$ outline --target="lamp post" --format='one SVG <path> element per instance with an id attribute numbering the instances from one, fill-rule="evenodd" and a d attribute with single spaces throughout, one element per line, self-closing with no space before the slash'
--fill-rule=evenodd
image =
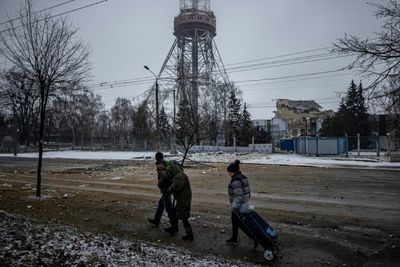
<path id="1" fill-rule="evenodd" d="M 158 89 L 159 91 L 158 84 L 158 78 L 156 74 L 147 66 L 145 64 L 144 68 L 147 70 L 155 77 L 156 81 L 155 96 L 156 94 L 156 126 L 157 144 L 157 151 L 160 151 L 161 146 L 160 139 L 159 119 L 159 104 Z"/>
<path id="2" fill-rule="evenodd" d="M 171 154 L 177 154 L 176 149 L 175 141 L 176 127 L 176 105 L 175 101 L 176 101 L 175 89 L 173 89 L 173 132 L 171 148 Z"/>

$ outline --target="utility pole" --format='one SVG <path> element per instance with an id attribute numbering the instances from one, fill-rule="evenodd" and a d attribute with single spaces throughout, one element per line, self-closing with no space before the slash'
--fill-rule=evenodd
<path id="1" fill-rule="evenodd" d="M 157 144 L 157 151 L 160 151 L 161 147 L 160 136 L 160 131 L 159 114 L 159 92 L 158 94 L 159 88 L 158 79 L 156 76 L 156 86 L 155 90 L 156 98 L 156 126 Z"/>
<path id="2" fill-rule="evenodd" d="M 160 151 L 161 149 L 160 133 L 159 124 L 159 92 L 158 94 L 159 89 L 158 78 L 155 74 L 149 67 L 145 65 L 144 68 L 150 72 L 155 78 L 156 79 L 155 82 L 156 87 L 155 88 L 156 108 L 156 126 L 157 144 L 157 151 Z"/>
<path id="3" fill-rule="evenodd" d="M 176 100 L 175 89 L 173 89 L 173 134 L 171 148 L 171 154 L 176 154 L 176 142 L 175 138 L 176 132 Z"/>

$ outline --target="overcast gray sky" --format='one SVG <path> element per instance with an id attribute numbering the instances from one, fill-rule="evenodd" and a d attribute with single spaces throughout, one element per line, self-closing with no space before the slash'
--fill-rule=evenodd
<path id="1" fill-rule="evenodd" d="M 374 15 L 374 8 L 364 0 L 211 0 L 211 7 L 217 17 L 217 35 L 215 39 L 225 65 L 301 52 L 308 50 L 330 47 L 335 40 L 346 33 L 366 37 L 375 37 L 374 31 L 379 31 L 379 22 Z M 179 0 L 109 0 L 100 4 L 68 14 L 73 25 L 79 28 L 79 37 L 89 44 L 92 50 L 91 59 L 93 66 L 91 84 L 140 78 L 150 76 L 142 65 L 148 65 L 154 72 L 158 72 L 174 40 L 173 29 L 173 19 L 179 12 Z M 362 78 L 352 71 L 339 72 L 274 80 L 270 78 L 300 75 L 335 70 L 345 66 L 351 61 L 348 57 L 246 71 L 228 73 L 230 80 L 235 81 L 243 93 L 242 98 L 248 105 L 253 119 L 270 119 L 275 109 L 275 99 L 284 98 L 295 100 L 315 100 L 325 109 L 337 109 L 339 102 L 337 92 L 345 92 L 352 78 L 358 83 Z M 148 84 L 96 90 L 103 97 L 103 101 L 108 109 L 113 105 L 117 97 L 136 98 L 149 88 Z M 14 16 L 19 0 L 0 0 L 0 22 L 7 20 L 6 14 Z M 93 3 L 100 0 L 76 0 L 60 7 L 53 9 L 51 13 L 56 14 Z M 34 6 L 37 10 L 64 2 L 68 0 L 33 0 Z M 323 49 L 312 52 L 284 57 L 277 59 L 287 59 L 324 53 Z M 0 30 L 4 29 L 4 25 L 0 25 Z M 382 4 L 380 0 L 374 1 Z"/>

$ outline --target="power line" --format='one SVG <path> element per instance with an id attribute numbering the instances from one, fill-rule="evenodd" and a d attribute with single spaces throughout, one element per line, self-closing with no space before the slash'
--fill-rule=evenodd
<path id="1" fill-rule="evenodd" d="M 138 85 L 149 84 L 155 82 L 153 81 L 153 77 L 146 76 L 148 77 L 135 78 L 124 80 L 109 82 L 102 82 L 92 86 L 93 91 L 94 90 L 103 90 L 108 89 L 133 85 Z M 281 78 L 270 78 L 255 80 L 250 80 L 236 81 L 236 83 L 245 83 L 257 81 L 262 81 L 274 79 L 283 79 L 283 77 L 279 77 Z M 307 75 L 314 75 L 339 71 L 340 70 L 335 70 L 333 71 L 316 73 L 306 74 Z M 162 77 L 158 79 L 161 80 L 174 80 L 173 78 L 167 77 Z M 303 75 L 296 75 L 292 76 L 288 76 L 285 78 L 296 77 L 300 77 Z M 318 59 L 318 61 L 323 60 L 331 59 L 331 57 L 326 57 L 328 58 L 324 58 Z M 313 50 L 309 50 L 307 51 L 321 50 L 319 49 L 314 49 Z M 305 52 L 301 52 L 297 53 L 292 53 L 294 54 L 298 54 L 303 53 Z M 292 59 L 286 59 L 286 63 L 287 62 Z M 277 66 L 270 66 L 271 68 L 275 67 L 279 67 Z M 296 57 L 291 60 L 296 60 Z M 248 86 L 254 86 L 252 85 L 245 85 Z M 302 62 L 296 62 L 299 63 L 304 63 Z M 295 63 L 290 63 L 293 64 L 297 64 Z M 230 72 L 228 73 L 232 73 L 234 72 Z M 344 67 L 343 70 L 345 70 Z M 262 63 L 265 64 L 267 63 Z M 250 69 L 253 70 L 255 69 Z"/>
<path id="2" fill-rule="evenodd" d="M 305 85 L 301 86 L 295 85 L 297 86 L 283 87 L 268 87 L 268 90 L 281 90 L 292 89 L 311 88 L 320 88 L 331 87 L 335 87 L 342 86 L 342 84 L 325 84 L 321 85 Z M 258 83 L 260 84 L 246 85 L 245 91 L 257 91 L 266 90 L 266 88 L 265 87 L 261 88 L 248 88 L 246 87 L 253 86 L 267 84 L 269 83 Z"/>
<path id="3" fill-rule="evenodd" d="M 344 74 L 339 74 L 327 75 L 318 77 L 314 77 L 298 79 L 285 80 L 281 81 L 269 82 L 263 82 L 251 84 L 242 85 L 247 87 L 252 86 L 256 86 L 268 84 L 284 84 L 294 82 L 303 81 L 320 79 L 336 77 L 342 76 L 346 76 L 353 75 L 352 73 L 342 73 Z"/>
<path id="4" fill-rule="evenodd" d="M 328 56 L 332 56 L 332 54 L 330 53 L 323 53 L 319 54 L 315 54 L 304 56 L 298 57 L 294 57 L 283 59 L 276 60 L 272 61 L 269 60 L 265 61 L 263 59 L 261 63 L 243 64 L 238 65 L 240 66 L 234 67 L 228 67 L 227 69 L 233 70 L 242 68 L 243 66 L 246 67 L 254 67 L 261 66 L 267 64 L 267 65 L 283 63 L 290 62 L 307 59 L 324 57 Z"/>
<path id="5" fill-rule="evenodd" d="M 303 77 L 319 75 L 326 73 L 331 73 L 343 71 L 346 69 L 338 69 L 329 71 L 312 73 L 301 74 L 288 76 L 267 78 L 255 79 L 236 81 L 235 83 L 241 84 L 246 87 L 254 86 L 258 86 L 268 84 L 278 84 L 310 80 L 329 78 L 333 77 L 353 75 L 352 73 L 347 73 L 328 75 L 318 77 L 314 77 L 298 79 L 291 79 L 290 78 Z M 142 80 L 141 81 L 139 77 L 138 80 L 133 80 L 120 83 L 121 82 L 113 83 L 103 82 L 93 87 L 89 87 L 89 89 L 95 91 L 106 90 L 130 86 L 149 85 L 154 83 L 154 79 L 150 80 Z M 257 82 L 259 83 L 247 84 L 250 82 Z M 291 80 L 284 80 L 286 79 L 290 79 Z"/>
<path id="6" fill-rule="evenodd" d="M 302 51 L 298 52 L 281 55 L 277 56 L 264 58 L 260 59 L 256 59 L 252 60 L 239 62 L 235 63 L 228 64 L 226 65 L 227 67 L 230 66 L 242 64 L 254 62 L 268 60 L 273 59 L 290 56 L 295 55 L 303 54 L 311 52 L 323 50 L 327 50 L 335 47 L 331 46 L 328 46 L 330 47 L 319 48 Z"/>
<path id="7" fill-rule="evenodd" d="M 285 60 L 286 62 L 285 63 L 269 62 L 258 64 L 257 64 L 250 66 L 236 67 L 238 68 L 226 70 L 229 73 L 233 73 L 247 71 L 262 69 L 279 67 L 291 65 L 301 64 L 320 61 L 334 59 L 338 59 L 347 57 L 351 57 L 348 55 L 338 56 L 334 56 L 330 55 L 332 56 L 319 58 L 311 59 L 313 57 L 309 57 L 309 59 L 307 59 L 299 61 L 295 60 L 291 61 Z"/>
<path id="8" fill-rule="evenodd" d="M 340 72 L 346 70 L 346 68 L 339 68 L 341 69 L 331 70 L 327 71 L 310 73 L 293 75 L 284 76 L 278 77 L 264 78 L 248 80 L 236 81 L 236 83 L 259 82 L 257 81 L 270 81 L 286 79 L 290 78 L 303 77 L 316 75 L 332 73 Z"/>
<path id="9" fill-rule="evenodd" d="M 327 78 L 342 76 L 353 75 L 352 73 L 344 73 L 340 74 L 328 75 L 317 77 L 298 79 L 284 80 L 287 79 L 301 77 L 320 75 L 326 73 L 332 73 L 346 70 L 345 69 L 340 69 L 322 72 L 310 73 L 279 77 L 266 78 L 243 80 L 239 81 L 235 81 L 235 83 L 242 84 L 247 87 L 253 86 L 257 86 L 267 84 L 278 84 L 292 82 Z M 125 87 L 130 86 L 134 86 L 150 84 L 154 83 L 154 79 L 144 80 L 138 77 L 138 80 L 128 80 L 124 82 L 114 82 L 116 83 L 104 82 L 100 83 L 92 87 L 88 88 L 94 91 L 103 90 L 109 90 L 109 89 Z M 258 82 L 260 83 L 246 84 L 250 82 Z"/>
<path id="10" fill-rule="evenodd" d="M 101 1 L 100 1 L 90 4 L 77 8 L 67 11 L 51 16 L 47 18 L 40 19 L 36 21 L 35 21 L 31 23 L 35 23 L 43 21 L 47 19 L 55 18 L 56 17 L 61 16 L 74 12 L 91 7 L 97 5 L 101 4 L 108 1 L 109 0 L 103 0 Z M 12 28 L 10 28 L 0 31 L 0 33 L 6 32 L 20 28 L 24 26 L 26 26 L 29 24 L 24 24 L 22 25 L 16 26 Z"/>
<path id="11" fill-rule="evenodd" d="M 48 10 L 64 5 L 68 4 L 69 3 L 76 1 L 74 0 L 70 0 L 65 2 L 46 8 L 45 8 L 41 10 L 34 12 L 34 14 L 35 14 Z M 23 17 L 18 17 L 20 18 L 11 19 L 7 21 L 1 22 L 0 25 L 1 25 L 12 22 L 16 20 L 20 19 Z"/>
<path id="12" fill-rule="evenodd" d="M 124 87 L 134 85 L 139 85 L 150 84 L 154 83 L 154 77 L 150 76 L 152 77 L 146 77 L 129 79 L 125 80 L 108 82 L 102 82 L 88 86 L 93 90 L 104 90 L 114 88 Z M 162 83 L 163 81 L 174 80 L 176 80 L 175 79 L 167 77 L 162 77 L 157 79 Z"/>

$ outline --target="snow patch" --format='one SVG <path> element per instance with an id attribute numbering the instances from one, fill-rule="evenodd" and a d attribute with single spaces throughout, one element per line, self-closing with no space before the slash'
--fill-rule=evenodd
<path id="1" fill-rule="evenodd" d="M 325 167 L 344 166 L 362 168 L 387 168 L 400 169 L 400 163 L 396 162 L 386 162 L 373 157 L 373 153 L 367 158 L 364 157 L 356 158 L 353 153 L 349 153 L 349 158 L 345 158 L 338 156 L 322 157 L 310 156 L 306 156 L 294 154 L 278 154 L 248 153 L 234 153 L 214 152 L 212 153 L 194 153 L 188 155 L 188 161 L 203 162 L 226 163 L 231 162 L 237 159 L 244 163 L 271 165 L 313 166 L 318 167 Z M 43 153 L 43 158 L 58 158 L 81 159 L 104 160 L 134 160 L 153 161 L 155 152 L 150 151 L 142 152 L 129 152 L 117 151 L 113 152 L 95 151 L 53 151 Z M 172 155 L 168 152 L 164 152 L 164 156 L 168 159 L 174 159 L 180 161 L 182 158 L 182 154 Z M 27 158 L 38 158 L 38 153 L 21 153 L 16 157 Z M 0 154 L 0 156 L 5 156 L 10 157 L 14 154 Z"/>
<path id="2" fill-rule="evenodd" d="M 0 209 L 0 266 L 7 266 L 155 266 L 189 266 L 193 267 L 204 266 L 256 266 L 250 263 L 237 260 L 228 260 L 214 256 L 194 254 L 187 250 L 168 246 L 161 247 L 145 242 L 133 242 L 87 232 L 82 232 L 74 228 L 54 223 L 44 223 L 37 220 L 9 214 Z"/>

